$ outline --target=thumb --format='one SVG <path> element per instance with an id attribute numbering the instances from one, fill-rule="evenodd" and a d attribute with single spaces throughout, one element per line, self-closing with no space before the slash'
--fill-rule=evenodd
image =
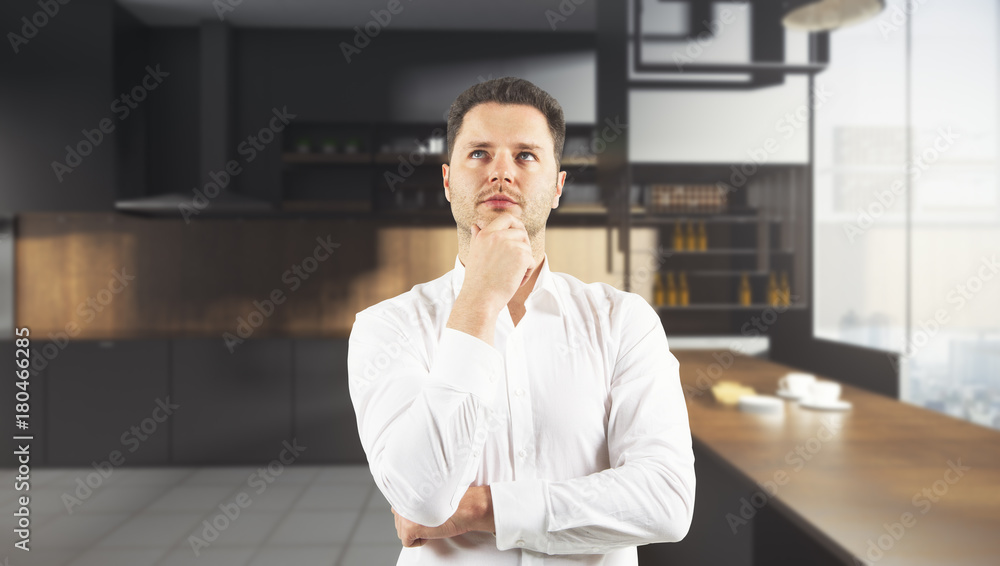
<path id="1" fill-rule="evenodd" d="M 478 225 L 474 223 L 471 227 L 471 237 L 474 239 L 481 230 Z"/>

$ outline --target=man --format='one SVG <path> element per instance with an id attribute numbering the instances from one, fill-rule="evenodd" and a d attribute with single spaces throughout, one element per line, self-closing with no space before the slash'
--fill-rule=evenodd
<path id="1" fill-rule="evenodd" d="M 676 358 L 670 353 L 659 315 L 639 296 L 602 283 L 586 284 L 567 274 L 550 271 L 545 253 L 545 222 L 561 196 L 566 173 L 558 170 L 566 131 L 562 109 L 552 97 L 528 81 L 507 77 L 479 83 L 462 93 L 451 106 L 448 122 L 448 164 L 442 165 L 443 183 L 457 226 L 459 250 L 453 271 L 358 313 L 349 341 L 350 390 L 361 438 L 376 485 L 390 503 L 403 548 L 397 564 L 464 564 L 477 565 L 566 564 L 637 565 L 636 545 L 680 540 L 687 534 L 693 511 L 695 484 L 690 432 Z"/>

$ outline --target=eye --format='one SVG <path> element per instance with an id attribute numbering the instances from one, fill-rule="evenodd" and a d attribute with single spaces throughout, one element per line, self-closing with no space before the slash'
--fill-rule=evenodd
<path id="1" fill-rule="evenodd" d="M 477 153 L 479 153 L 485 154 L 485 151 L 480 149 L 477 149 L 470 153 L 470 157 L 474 158 L 478 158 L 476 156 Z"/>
<path id="2" fill-rule="evenodd" d="M 524 151 L 519 154 L 519 156 L 529 156 L 531 160 L 533 160 L 537 161 L 537 160 L 536 156 L 532 153 L 527 151 Z"/>

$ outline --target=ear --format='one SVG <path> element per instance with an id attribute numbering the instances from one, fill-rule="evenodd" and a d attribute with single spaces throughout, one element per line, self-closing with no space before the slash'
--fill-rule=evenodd
<path id="1" fill-rule="evenodd" d="M 451 202 L 450 196 L 449 175 L 449 164 L 442 164 L 443 186 L 445 190 L 445 195 L 448 202 Z"/>
<path id="2" fill-rule="evenodd" d="M 559 197 L 561 196 L 566 178 L 567 174 L 566 171 L 561 171 L 557 173 L 557 177 L 556 190 L 552 202 L 551 207 L 554 209 L 558 207 L 559 201 Z"/>

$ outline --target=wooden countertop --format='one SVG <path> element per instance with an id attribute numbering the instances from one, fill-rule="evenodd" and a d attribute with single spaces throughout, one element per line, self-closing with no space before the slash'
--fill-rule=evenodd
<path id="1" fill-rule="evenodd" d="M 720 380 L 732 380 L 754 387 L 758 393 L 774 395 L 778 379 L 793 368 L 761 359 L 720 351 L 680 350 L 673 353 L 678 357 L 694 441 L 763 488 L 755 503 L 773 505 L 831 551 L 851 564 L 855 558 L 879 565 L 933 565 L 1000 564 L 1000 432 L 843 384 L 842 398 L 854 404 L 848 412 L 813 411 L 787 401 L 784 416 L 750 414 L 716 403 L 709 388 Z M 742 501 L 733 501 L 731 512 L 740 518 Z"/>

